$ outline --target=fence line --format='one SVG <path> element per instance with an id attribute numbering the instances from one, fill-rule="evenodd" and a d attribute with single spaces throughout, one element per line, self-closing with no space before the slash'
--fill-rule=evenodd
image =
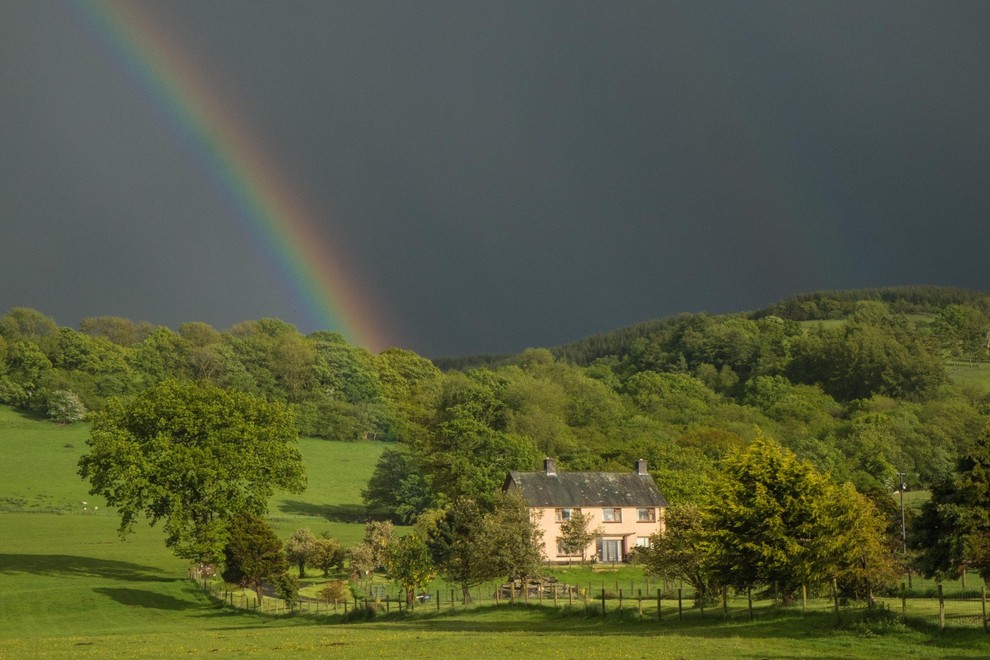
<path id="1" fill-rule="evenodd" d="M 473 607 L 494 606 L 509 608 L 523 604 L 530 607 L 570 611 L 591 616 L 638 621 L 668 622 L 733 620 L 752 619 L 756 616 L 782 611 L 842 614 L 867 609 L 863 606 L 841 605 L 831 598 L 803 598 L 793 605 L 777 605 L 770 597 L 755 601 L 752 593 L 737 593 L 733 599 L 723 592 L 709 607 L 695 607 L 690 596 L 682 588 L 663 590 L 654 580 L 652 593 L 634 585 L 634 591 L 613 583 L 594 590 L 591 586 L 555 585 L 552 589 L 489 584 L 473 587 L 467 600 L 459 588 L 437 589 L 417 594 L 412 604 L 408 604 L 401 590 L 380 585 L 353 585 L 372 597 L 355 595 L 336 602 L 304 597 L 291 604 L 276 596 L 266 594 L 260 601 L 255 594 L 243 591 L 233 592 L 208 579 L 198 577 L 191 568 L 188 576 L 209 596 L 226 606 L 260 613 L 268 616 L 301 615 L 327 616 L 346 615 L 360 609 L 372 609 L 377 613 L 404 612 L 453 612 Z M 928 622 L 940 627 L 988 627 L 985 587 L 980 596 L 957 594 L 940 598 L 907 596 L 902 588 L 901 595 L 877 599 L 880 606 L 909 618 Z"/>

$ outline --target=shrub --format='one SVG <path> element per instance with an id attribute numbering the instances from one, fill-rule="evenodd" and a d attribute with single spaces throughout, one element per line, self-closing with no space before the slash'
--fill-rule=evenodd
<path id="1" fill-rule="evenodd" d="M 317 593 L 319 598 L 328 604 L 335 604 L 346 599 L 347 593 L 347 587 L 346 583 L 340 580 L 337 580 L 326 583 Z"/>

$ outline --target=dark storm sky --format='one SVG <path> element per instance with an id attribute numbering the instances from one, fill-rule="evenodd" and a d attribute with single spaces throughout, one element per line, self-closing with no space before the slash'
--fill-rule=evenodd
<path id="1" fill-rule="evenodd" d="M 346 250 L 351 272 L 390 343 L 430 356 L 509 351 L 558 344 L 590 334 L 683 311 L 742 311 L 808 290 L 924 283 L 987 289 L 987 248 L 990 244 L 990 2 L 547 2 L 197 1 L 141 2 L 159 32 L 182 51 L 319 218 L 336 248 Z M 163 121 L 67 2 L 0 0 L 0 310 L 28 305 L 71 327 L 86 316 L 115 315 L 172 326 L 199 319 L 222 329 L 247 318 L 280 317 L 309 333 L 309 317 L 272 271 Z"/>

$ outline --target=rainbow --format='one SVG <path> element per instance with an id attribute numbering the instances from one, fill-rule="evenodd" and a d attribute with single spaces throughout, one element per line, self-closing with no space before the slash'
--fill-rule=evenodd
<path id="1" fill-rule="evenodd" d="M 377 351 L 390 345 L 367 300 L 340 254 L 332 250 L 312 212 L 280 174 L 275 162 L 215 89 L 158 22 L 136 3 L 87 1 L 64 3 L 71 14 L 93 34 L 109 59 L 192 156 L 226 206 L 248 241 L 258 245 L 282 281 L 304 306 L 314 327 L 339 332 L 349 341 Z"/>

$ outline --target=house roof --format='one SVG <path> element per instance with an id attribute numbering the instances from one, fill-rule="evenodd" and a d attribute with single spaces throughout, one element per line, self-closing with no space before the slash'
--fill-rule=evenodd
<path id="1" fill-rule="evenodd" d="M 667 502 L 660 492 L 651 476 L 632 473 L 569 472 L 548 475 L 544 472 L 527 472 L 511 471 L 507 477 L 503 489 L 517 488 L 530 506 L 545 507 L 622 506 L 667 506 Z"/>

